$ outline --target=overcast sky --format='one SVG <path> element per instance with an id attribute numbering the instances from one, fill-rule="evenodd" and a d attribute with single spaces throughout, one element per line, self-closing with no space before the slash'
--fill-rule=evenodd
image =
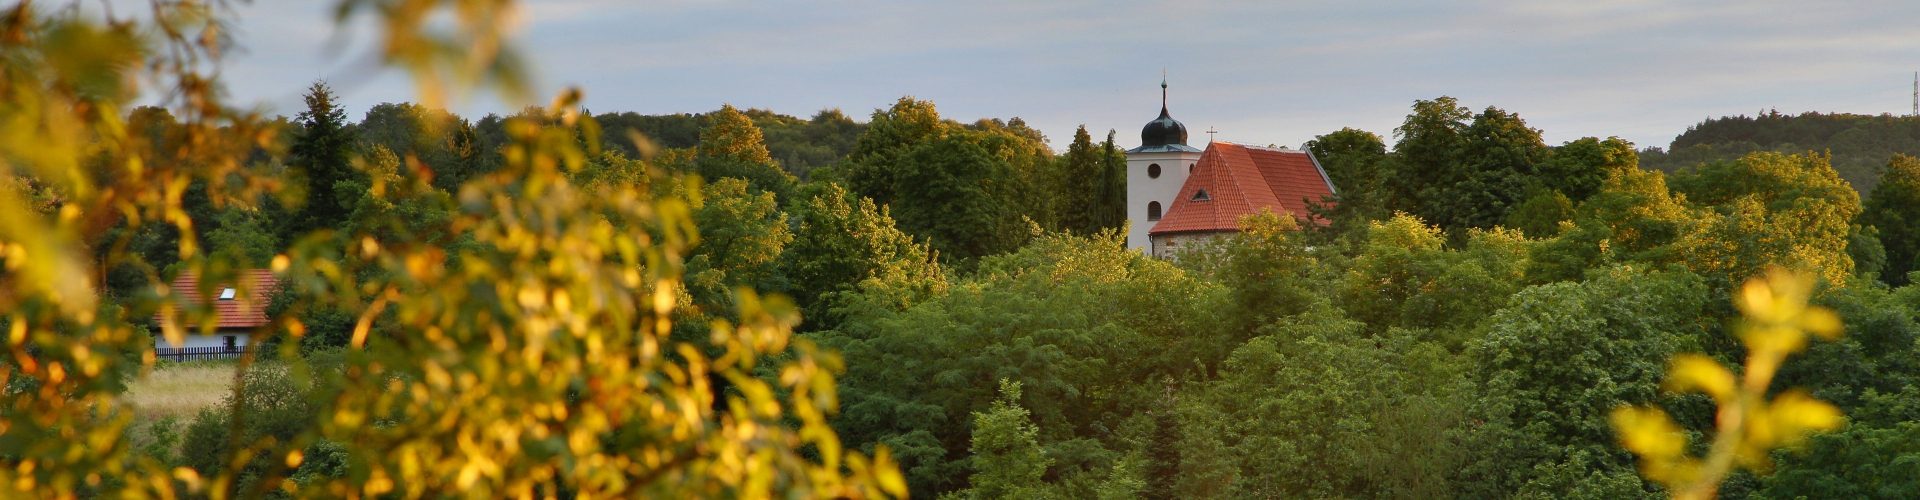
<path id="1" fill-rule="evenodd" d="M 1319 1 L 1171 2 L 1149 1 L 763 1 L 637 2 L 613 0 L 530 0 L 517 41 L 532 60 L 541 97 L 570 84 L 584 87 L 590 110 L 649 113 L 704 112 L 728 103 L 806 117 L 823 108 L 838 108 L 860 120 L 904 95 L 935 101 L 943 116 L 967 122 L 984 117 L 1022 117 L 1061 148 L 1080 123 L 1099 134 L 1115 128 L 1124 146 L 1138 145 L 1138 129 L 1157 114 L 1162 69 L 1170 75 L 1172 115 L 1187 124 L 1196 145 L 1216 126 L 1221 141 L 1292 146 L 1348 125 L 1377 133 L 1388 139 L 1414 100 L 1450 95 L 1476 110 L 1492 105 L 1518 113 L 1554 145 L 1585 136 L 1618 136 L 1644 146 L 1662 146 L 1701 119 L 1767 110 L 1906 114 L 1911 108 L 1914 72 L 1920 66 L 1920 3 L 1909 0 L 1828 2 L 1744 1 Z M 229 60 L 226 75 L 232 98 L 290 115 L 298 111 L 300 91 L 314 79 L 330 79 L 356 120 L 371 104 L 413 100 L 411 84 L 398 73 L 364 71 L 366 28 L 331 24 L 327 1 L 259 0 L 238 7 L 241 54 Z M 455 107 L 469 118 L 517 109 L 521 104 L 482 96 Z"/>

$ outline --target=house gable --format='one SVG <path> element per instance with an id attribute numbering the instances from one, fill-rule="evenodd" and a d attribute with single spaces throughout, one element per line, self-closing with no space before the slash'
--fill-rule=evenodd
<path id="1" fill-rule="evenodd" d="M 271 321 L 264 311 L 279 286 L 278 278 L 268 269 L 251 269 L 240 272 L 236 279 L 237 283 L 222 283 L 215 286 L 208 286 L 203 294 L 201 276 L 191 272 L 182 272 L 170 285 L 171 292 L 184 307 L 203 307 L 216 318 L 215 326 L 216 330 L 250 329 L 265 325 Z M 156 324 L 161 321 L 161 316 L 156 314 L 153 319 Z"/>

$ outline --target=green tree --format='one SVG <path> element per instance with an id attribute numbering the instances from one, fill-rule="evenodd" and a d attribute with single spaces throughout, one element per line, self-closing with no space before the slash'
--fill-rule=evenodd
<path id="1" fill-rule="evenodd" d="M 1104 184 L 1108 182 L 1105 154 L 1093 144 L 1085 126 L 1081 125 L 1076 131 L 1074 139 L 1064 154 L 1060 157 L 1052 180 L 1056 187 L 1048 190 L 1053 198 L 1054 219 L 1058 221 L 1061 229 L 1078 234 L 1092 234 L 1111 227 L 1103 225 L 1106 221 L 1104 215 L 1109 209 L 1099 204 L 1105 200 Z"/>
<path id="2" fill-rule="evenodd" d="M 1812 271 L 1832 282 L 1843 282 L 1854 276 L 1853 262 L 1847 250 L 1854 218 L 1862 212 L 1858 195 L 1830 166 L 1830 157 L 1816 154 L 1795 155 L 1756 153 L 1736 161 L 1711 163 L 1673 176 L 1673 190 L 1686 194 L 1688 201 L 1707 206 L 1720 216 L 1705 225 L 1702 245 L 1689 257 L 1689 266 L 1703 275 L 1717 278 L 1728 289 L 1749 277 L 1760 275 L 1771 265 Z"/>
<path id="3" fill-rule="evenodd" d="M 1508 212 L 1539 184 L 1539 167 L 1551 152 L 1542 139 L 1539 131 L 1528 126 L 1518 115 L 1493 107 L 1489 107 L 1475 117 L 1465 130 L 1466 140 L 1453 168 L 1456 182 L 1433 187 L 1439 189 L 1437 197 L 1428 199 L 1425 213 L 1435 223 L 1446 229 L 1490 228 L 1504 220 Z"/>
<path id="4" fill-rule="evenodd" d="M 1885 173 L 1867 198 L 1860 222 L 1877 229 L 1880 242 L 1884 245 L 1886 264 L 1880 275 L 1882 280 L 1891 285 L 1898 286 L 1909 283 L 1908 273 L 1920 268 L 1920 159 L 1905 155 L 1896 155 L 1886 166 Z"/>
<path id="5" fill-rule="evenodd" d="M 1781 454 L 1779 468 L 1764 480 L 1764 487 L 1758 496 L 1765 498 L 1802 498 L 1825 497 L 1870 498 L 1905 498 L 1920 490 L 1920 422 L 1903 422 L 1888 428 L 1854 425 L 1842 431 L 1813 437 L 1801 452 Z"/>
<path id="6" fill-rule="evenodd" d="M 376 146 L 385 148 L 397 155 L 415 154 L 425 156 L 432 156 L 428 152 L 435 144 L 428 134 L 430 128 L 438 125 L 424 108 L 413 103 L 380 103 L 369 108 L 358 124 L 353 127 L 353 135 L 364 145 L 363 149 L 370 150 Z"/>
<path id="7" fill-rule="evenodd" d="M 1115 462 L 1107 478 L 1095 486 L 1094 497 L 1103 500 L 1124 500 L 1140 498 L 1146 487 L 1141 469 L 1144 461 L 1138 454 L 1130 454 Z"/>
<path id="8" fill-rule="evenodd" d="M 1531 236 L 1546 238 L 1558 235 L 1561 230 L 1561 223 L 1571 221 L 1575 214 L 1573 201 L 1560 191 L 1538 191 L 1516 206 L 1507 214 L 1504 225 L 1509 228 L 1515 229 Z"/>
<path id="9" fill-rule="evenodd" d="M 882 205 L 892 205 L 895 199 L 896 173 L 907 154 L 920 144 L 943 137 L 958 125 L 942 119 L 932 102 L 903 97 L 888 109 L 874 112 L 866 129 L 860 136 L 847 160 L 835 177 L 845 182 L 849 190 Z"/>
<path id="10" fill-rule="evenodd" d="M 1675 353 L 1699 348 L 1709 296 L 1701 279 L 1684 271 L 1652 272 L 1622 268 L 1607 270 L 1586 281 L 1557 283 L 1527 288 L 1485 322 L 1485 334 L 1471 346 L 1470 382 L 1478 395 L 1469 402 L 1468 417 L 1479 424 L 1462 429 L 1464 444 L 1471 456 L 1455 477 L 1462 488 L 1457 494 L 1474 497 L 1503 497 L 1519 491 L 1533 478 L 1535 467 L 1561 462 L 1584 452 L 1590 470 L 1609 474 L 1632 470 L 1632 457 L 1615 446 L 1607 415 L 1616 405 L 1657 400 L 1667 360 Z"/>
<path id="11" fill-rule="evenodd" d="M 1869 282 L 1882 280 L 1887 267 L 1886 249 L 1879 237 L 1879 231 L 1875 226 L 1854 224 L 1849 234 L 1849 240 L 1846 247 L 1849 257 L 1853 261 L 1856 274 Z"/>
<path id="12" fill-rule="evenodd" d="M 902 230 L 924 238 L 945 257 L 968 262 L 983 256 L 1004 252 L 1017 247 L 1027 232 L 1022 225 L 1023 208 L 1008 191 L 1014 187 L 1011 166 L 996 159 L 987 145 L 970 135 L 957 135 L 922 144 L 914 148 L 891 175 L 896 183 L 889 191 L 898 196 L 891 208 Z"/>
<path id="13" fill-rule="evenodd" d="M 771 163 L 787 173 L 802 179 L 810 178 L 814 170 L 838 162 L 848 156 L 865 127 L 837 109 L 823 109 L 807 120 L 760 109 L 736 110 L 762 132 L 762 140 Z M 631 158 L 650 157 L 653 149 L 681 149 L 698 147 L 702 130 L 714 124 L 720 112 L 698 114 L 642 115 L 631 112 L 602 113 L 593 118 L 602 124 L 601 141 L 611 149 Z"/>
<path id="14" fill-rule="evenodd" d="M 898 229 L 885 207 L 876 205 L 871 199 L 855 197 L 837 184 L 820 181 L 803 186 L 798 204 L 791 208 L 795 235 L 781 263 L 781 273 L 787 277 L 809 323 L 818 329 L 830 328 L 838 322 L 834 304 L 844 302 L 842 296 L 860 290 L 872 296 L 886 295 L 885 303 L 901 308 L 944 290 L 946 283 L 944 273 L 929 250 Z"/>
<path id="15" fill-rule="evenodd" d="M 1557 191 L 1576 202 L 1590 197 L 1600 189 L 1609 173 L 1620 170 L 1638 168 L 1638 156 L 1631 143 L 1616 137 L 1610 137 L 1604 140 L 1592 137 L 1586 137 L 1562 145 L 1554 149 L 1550 158 L 1539 164 L 1538 188 L 1545 190 Z"/>
<path id="16" fill-rule="evenodd" d="M 1377 193 L 1383 181 L 1380 162 L 1386 155 L 1386 146 L 1382 138 L 1373 133 L 1348 127 L 1316 137 L 1302 146 L 1318 160 L 1335 186 L 1340 190 L 1363 194 Z"/>
<path id="17" fill-rule="evenodd" d="M 340 367 L 342 353 L 336 350 L 312 355 L 313 361 L 304 367 L 310 370 L 317 369 L 321 376 L 296 376 L 289 365 L 280 363 L 257 364 L 245 368 L 239 376 L 239 388 L 223 397 L 219 405 L 202 410 L 187 427 L 181 451 L 181 463 L 207 476 L 217 476 L 230 465 L 226 462 L 235 450 L 266 439 L 272 442 L 273 452 L 257 454 L 245 463 L 237 481 L 226 494 L 250 490 L 270 472 L 276 459 L 296 449 L 295 440 L 319 418 L 320 401 L 333 397 L 340 381 L 333 375 Z M 302 462 L 301 466 L 313 469 L 319 464 Z"/>
<path id="18" fill-rule="evenodd" d="M 453 215 L 453 200 L 448 194 L 432 187 L 419 172 L 403 172 L 400 158 L 383 146 L 375 145 L 366 157 L 354 160 L 356 175 L 338 182 L 333 189 L 335 196 L 349 211 L 345 219 L 337 223 L 342 234 L 351 237 L 371 237 L 382 244 L 391 245 L 420 243 L 431 244 L 449 244 L 457 237 L 450 226 Z"/>
<path id="19" fill-rule="evenodd" d="M 281 239 L 290 241 L 294 237 L 319 229 L 330 229 L 347 219 L 350 209 L 338 196 L 334 188 L 337 183 L 355 179 L 351 158 L 354 141 L 344 110 L 337 103 L 337 97 L 325 82 L 314 82 L 304 96 L 308 108 L 297 115 L 299 132 L 290 148 L 291 162 L 305 177 L 305 201 L 287 223 Z"/>
<path id="20" fill-rule="evenodd" d="M 996 174 L 981 180 L 1001 205 L 1008 207 L 1017 214 L 1013 220 L 1026 219 L 1046 230 L 1057 230 L 1061 228 L 1059 217 L 1060 204 L 1068 195 L 1064 190 L 1079 189 L 1067 187 L 1057 180 L 1058 162 L 1043 133 L 1029 126 L 1018 116 L 1003 122 L 997 119 L 983 119 L 966 128 L 967 135 L 984 147 L 996 165 L 990 169 Z"/>
<path id="21" fill-rule="evenodd" d="M 1126 157 L 1125 150 L 1116 144 L 1114 131 L 1110 131 L 1101 145 L 1102 159 L 1100 194 L 1093 210 L 1099 227 L 1104 228 L 1124 228 L 1126 224 Z"/>
<path id="22" fill-rule="evenodd" d="M 802 140 L 804 144 L 822 148 L 816 157 L 797 156 L 791 160 L 785 157 L 780 159 L 782 165 L 789 171 L 802 178 L 807 178 L 813 169 L 844 159 L 852 150 L 864 127 L 838 109 L 823 109 L 810 118 Z"/>
<path id="23" fill-rule="evenodd" d="M 1441 440 L 1445 429 L 1454 425 L 1459 415 L 1453 384 L 1414 378 L 1426 362 L 1411 354 L 1420 350 L 1368 338 L 1359 323 L 1341 317 L 1336 309 L 1322 308 L 1264 326 L 1257 337 L 1232 352 L 1217 380 L 1206 388 L 1205 401 L 1218 412 L 1219 432 L 1238 468 L 1233 497 L 1428 497 L 1445 494 L 1444 475 L 1454 467 L 1444 451 L 1453 446 Z M 1432 416 L 1436 419 L 1396 419 L 1389 415 L 1401 412 Z"/>
<path id="24" fill-rule="evenodd" d="M 370 154 L 377 148 L 384 147 L 404 163 L 409 158 L 422 162 L 431 174 L 433 187 L 455 193 L 464 181 L 483 172 L 480 147 L 473 125 L 465 119 L 443 110 L 434 110 L 412 103 L 380 103 L 369 109 L 359 124 L 353 128 L 353 134 L 361 142 L 360 153 Z"/>
<path id="25" fill-rule="evenodd" d="M 774 195 L 770 192 L 750 193 L 747 181 L 735 178 L 722 178 L 701 188 L 701 194 L 692 215 L 695 226 L 700 229 L 698 243 L 689 254 L 686 279 L 696 304 L 721 311 L 733 309 L 732 292 L 739 287 L 760 290 L 777 290 L 786 288 L 777 266 L 786 247 L 794 239 L 786 214 L 779 211 Z"/>
<path id="26" fill-rule="evenodd" d="M 1320 164 L 1337 190 L 1335 205 L 1329 209 L 1325 217 L 1333 223 L 1311 228 L 1316 232 L 1342 232 L 1365 227 L 1364 221 L 1382 219 L 1390 215 L 1387 211 L 1388 198 L 1385 169 L 1388 156 L 1384 142 L 1377 134 L 1352 128 L 1345 128 L 1313 138 L 1303 146 Z"/>
<path id="27" fill-rule="evenodd" d="M 215 219 L 216 227 L 208 231 L 206 239 L 210 252 L 221 253 L 225 257 L 252 267 L 265 267 L 279 250 L 279 243 L 267 226 L 267 222 L 259 211 L 238 207 L 231 207 L 219 212 Z"/>
<path id="28" fill-rule="evenodd" d="M 1607 500 L 1636 498 L 1654 500 L 1667 497 L 1648 490 L 1647 486 L 1635 472 L 1618 468 L 1609 463 L 1598 463 L 1584 451 L 1575 451 L 1562 461 L 1540 464 L 1531 471 L 1532 478 L 1512 497 L 1517 499 L 1542 500 L 1576 499 L 1581 500 Z"/>
<path id="29" fill-rule="evenodd" d="M 848 315 L 831 331 L 815 334 L 821 344 L 838 349 L 847 361 L 841 394 L 844 411 L 836 426 L 853 446 L 888 445 L 900 459 L 916 492 L 935 494 L 959 489 L 966 474 L 967 413 L 989 405 L 994 397 L 990 388 L 1001 378 L 1022 383 L 1023 403 L 1041 432 L 1040 442 L 1054 460 L 1054 474 L 1062 478 L 1110 475 L 1113 461 L 1134 448 L 1113 431 L 1160 399 L 1160 381 L 1210 369 L 1224 358 L 1219 337 L 1232 334 L 1217 327 L 1209 311 L 1223 300 L 1218 286 L 1192 278 L 1170 264 L 1124 250 L 1115 232 L 1091 237 L 1046 234 L 1018 252 L 984 258 L 974 274 L 947 287 L 944 293 L 901 308 L 888 293 L 853 298 L 843 309 Z"/>
<path id="30" fill-rule="evenodd" d="M 1394 132 L 1396 140 L 1392 162 L 1383 165 L 1383 189 L 1389 210 L 1408 212 L 1430 217 L 1429 206 L 1440 201 L 1444 189 L 1467 179 L 1456 165 L 1464 151 L 1469 138 L 1467 128 L 1473 113 L 1453 98 L 1444 96 L 1433 100 L 1419 100 L 1414 103 L 1413 110 Z"/>
<path id="31" fill-rule="evenodd" d="M 1176 492 L 1186 498 L 1230 498 L 1235 490 L 1240 472 L 1232 447 L 1228 444 L 1223 414 L 1203 402 L 1176 403 L 1177 440 L 1172 443 L 1172 451 L 1178 452 L 1179 462 L 1171 483 L 1166 485 L 1168 492 Z"/>
<path id="32" fill-rule="evenodd" d="M 1413 216 L 1398 213 L 1391 220 L 1370 222 L 1364 237 L 1339 281 L 1330 287 L 1339 305 L 1349 316 L 1366 324 L 1369 331 L 1380 335 L 1396 327 L 1418 332 L 1456 352 L 1465 347 L 1477 322 L 1506 305 L 1509 298 L 1519 290 L 1533 244 L 1514 231 L 1470 230 L 1464 250 L 1446 250 L 1444 233 L 1437 227 L 1429 226 Z"/>
<path id="33" fill-rule="evenodd" d="M 773 161 L 764 143 L 764 133 L 744 114 L 729 104 L 708 116 L 709 125 L 701 131 L 699 144 L 696 149 L 697 156 L 702 159 L 722 159 L 760 165 L 771 165 Z"/>
<path id="34" fill-rule="evenodd" d="M 721 109 L 709 115 L 709 125 L 701 131 L 699 144 L 694 151 L 695 171 L 707 179 L 738 178 L 746 181 L 756 190 L 773 193 L 782 200 L 790 196 L 794 180 L 792 176 L 781 170 L 771 157 L 765 144 L 763 133 L 750 118 L 730 105 L 724 105 Z"/>
<path id="35" fill-rule="evenodd" d="M 1618 263 L 1634 262 L 1654 266 L 1683 265 L 1697 253 L 1706 227 L 1714 222 L 1716 216 L 1689 206 L 1685 195 L 1675 195 L 1668 187 L 1665 174 L 1635 168 L 1610 171 L 1599 192 L 1579 204 L 1575 211 L 1572 228 L 1541 244 L 1531 254 L 1527 280 L 1537 282 L 1581 279 L 1589 269 L 1600 269 Z"/>
<path id="36" fill-rule="evenodd" d="M 584 187 L 621 186 L 643 186 L 650 192 L 660 187 L 654 185 L 653 175 L 658 173 L 651 168 L 647 162 L 630 158 L 619 151 L 610 149 L 602 152 L 597 156 L 587 159 L 584 168 L 574 171 L 571 176 L 572 180 Z"/>
<path id="37" fill-rule="evenodd" d="M 1045 228 L 1056 227 L 1049 209 L 1057 201 L 1049 189 L 1051 170 L 1056 163 L 1041 134 L 1017 118 L 1007 121 L 981 120 L 969 126 L 942 119 L 931 102 L 916 100 L 904 97 L 889 110 L 877 111 L 846 162 L 828 176 L 854 193 L 890 207 L 902 230 L 924 239 L 949 262 L 965 270 L 980 257 L 1014 250 L 1031 234 L 1029 220 Z"/>
<path id="38" fill-rule="evenodd" d="M 1846 326 L 1846 336 L 1831 341 L 1814 343 L 1783 367 L 1774 378 L 1776 384 L 1786 387 L 1805 387 L 1815 398 L 1833 403 L 1857 423 L 1885 427 L 1900 421 L 1920 419 L 1920 414 L 1877 419 L 1875 415 L 1888 413 L 1876 407 L 1874 395 L 1898 395 L 1910 387 L 1920 386 L 1920 360 L 1908 355 L 1920 340 L 1920 321 L 1916 321 L 1916 290 L 1905 289 L 1891 290 L 1874 286 L 1835 287 L 1813 300 L 1818 305 L 1829 307 L 1839 314 Z"/>
<path id="39" fill-rule="evenodd" d="M 973 471 L 967 496 L 974 498 L 991 499 L 1037 498 L 1045 495 L 1046 486 L 1042 479 L 1050 463 L 1037 441 L 1038 430 L 1028 417 L 1028 412 L 1020 406 L 1021 391 L 1019 382 L 1001 380 L 998 397 L 987 411 L 974 413 L 971 450 Z"/>
<path id="40" fill-rule="evenodd" d="M 1551 237 L 1560 233 L 1560 222 L 1573 220 L 1575 204 L 1598 193 L 1612 172 L 1637 169 L 1637 156 L 1630 143 L 1617 138 L 1602 140 L 1589 137 L 1567 143 L 1553 150 L 1551 156 L 1537 164 L 1537 174 L 1527 183 L 1530 194 L 1507 212 L 1503 224 L 1536 237 Z"/>
<path id="41" fill-rule="evenodd" d="M 1145 459 L 1144 479 L 1146 483 L 1143 498 L 1158 500 L 1175 498 L 1177 484 L 1183 459 L 1187 457 L 1189 451 L 1180 446 L 1179 440 L 1182 434 L 1183 422 L 1177 414 L 1178 399 L 1174 398 L 1172 381 L 1167 381 L 1167 393 L 1157 407 L 1149 411 L 1146 416 L 1151 428 Z M 1188 424 L 1184 426 L 1190 428 L 1201 426 Z"/>
<path id="42" fill-rule="evenodd" d="M 1310 274 L 1316 263 L 1298 236 L 1298 224 L 1292 216 L 1281 216 L 1263 208 L 1259 213 L 1247 216 L 1240 221 L 1240 231 L 1230 236 L 1220 249 L 1223 264 L 1216 277 L 1229 291 L 1234 308 L 1226 315 L 1241 322 L 1232 331 L 1248 332 L 1275 320 L 1303 312 L 1322 300 L 1314 291 L 1315 284 Z M 1222 347 L 1228 349 L 1246 339 L 1238 336 L 1227 340 L 1232 344 Z"/>

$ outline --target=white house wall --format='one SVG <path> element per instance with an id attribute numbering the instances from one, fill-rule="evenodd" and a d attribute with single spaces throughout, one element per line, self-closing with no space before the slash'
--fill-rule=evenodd
<path id="1" fill-rule="evenodd" d="M 243 333 L 237 333 L 225 334 L 217 333 L 212 335 L 196 334 L 186 335 L 184 339 L 185 343 L 181 345 L 174 345 L 163 336 L 155 335 L 155 348 L 212 348 L 225 346 L 225 337 L 230 336 L 235 337 L 235 345 L 243 347 L 247 345 L 248 336 Z"/>

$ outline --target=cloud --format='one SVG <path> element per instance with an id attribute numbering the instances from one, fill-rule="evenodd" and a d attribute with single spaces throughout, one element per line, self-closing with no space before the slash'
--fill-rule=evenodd
<path id="1" fill-rule="evenodd" d="M 1920 59 L 1920 28 L 1905 22 L 1920 13 L 1920 3 L 1877 0 L 1815 7 L 1787 1 L 1419 2 L 1320 0 L 1297 2 L 1180 2 L 1151 0 L 1042 2 L 992 0 L 958 3 L 834 0 L 819 2 L 671 2 L 637 5 L 611 0 L 546 0 L 527 3 L 520 45 L 534 60 L 544 95 L 570 84 L 584 85 L 595 111 L 698 112 L 729 102 L 799 115 L 834 106 L 859 117 L 906 94 L 936 100 L 944 114 L 961 120 L 1019 115 L 1060 143 L 1080 124 L 1119 131 L 1123 143 L 1157 110 L 1159 71 L 1170 71 L 1174 114 L 1198 131 L 1215 124 L 1239 142 L 1293 144 L 1348 125 L 1388 135 L 1414 100 L 1454 94 L 1475 107 L 1494 105 L 1520 113 L 1555 142 L 1591 135 L 1620 135 L 1643 145 L 1661 145 L 1702 118 L 1763 109 L 1877 112 L 1905 111 L 1910 73 Z M 242 6 L 242 43 L 252 51 L 235 59 L 228 73 L 234 96 L 292 113 L 299 91 L 314 78 L 342 78 L 350 107 L 409 98 L 413 91 L 402 76 L 388 71 L 372 77 L 352 69 L 369 38 L 363 26 L 337 38 L 323 6 L 290 1 Z M 483 99 L 456 109 L 467 114 L 510 111 L 518 105 Z M 335 51 L 322 50 L 338 38 L 346 41 Z"/>

